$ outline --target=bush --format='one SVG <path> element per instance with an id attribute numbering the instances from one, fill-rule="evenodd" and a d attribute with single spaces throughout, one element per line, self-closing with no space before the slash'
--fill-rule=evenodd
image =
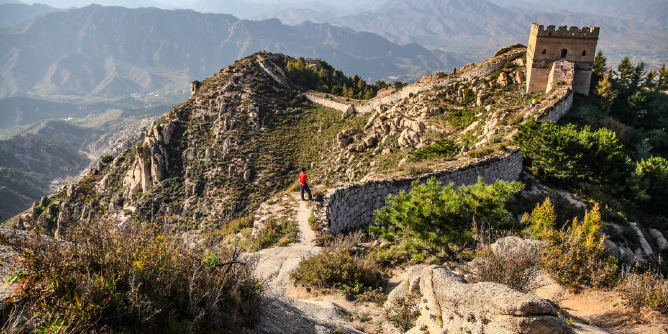
<path id="1" fill-rule="evenodd" d="M 273 216 L 265 222 L 265 227 L 259 234 L 253 245 L 255 251 L 267 248 L 276 245 L 281 247 L 297 241 L 299 229 L 296 222 L 291 220 L 279 220 Z"/>
<path id="2" fill-rule="evenodd" d="M 659 212 L 664 214 L 668 214 L 665 203 L 668 202 L 668 160 L 661 157 L 653 157 L 636 163 L 636 167 L 629 181 L 630 188 L 633 192 L 634 197 L 648 209 Z"/>
<path id="3" fill-rule="evenodd" d="M 386 319 L 392 323 L 396 327 L 405 332 L 412 328 L 414 326 L 417 319 L 421 315 L 417 302 L 419 295 L 415 293 L 412 293 L 406 296 L 396 298 L 391 304 L 390 306 L 385 309 L 386 315 Z"/>
<path id="4" fill-rule="evenodd" d="M 250 327 L 259 320 L 258 308 L 261 300 L 261 287 L 253 276 L 253 264 L 240 262 L 237 251 L 223 250 L 204 259 L 203 252 L 191 249 L 161 233 L 157 225 L 148 223 L 132 223 L 120 230 L 110 223 L 102 222 L 94 224 L 80 225 L 63 232 L 66 241 L 58 241 L 36 233 L 24 239 L 13 240 L 0 234 L 0 244 L 10 247 L 21 256 L 22 270 L 14 275 L 15 281 L 21 283 L 13 298 L 10 318 L 5 324 L 2 332 L 140 332 L 144 333 L 213 332 L 237 333 L 241 327 Z"/>
<path id="5" fill-rule="evenodd" d="M 488 245 L 478 250 L 472 265 L 473 270 L 475 274 L 475 280 L 481 282 L 494 282 L 504 284 L 516 290 L 523 292 L 527 292 L 532 282 L 537 275 L 538 271 L 538 264 L 540 260 L 540 254 L 539 250 L 528 247 L 524 247 L 499 254 L 495 253 Z"/>
<path id="6" fill-rule="evenodd" d="M 462 186 L 456 189 L 452 183 L 445 187 L 433 177 L 421 185 L 418 180 L 412 183 L 410 192 L 401 191 L 400 194 L 387 196 L 387 206 L 376 211 L 374 225 L 370 226 L 371 233 L 390 242 L 415 244 L 414 250 L 424 249 L 429 254 L 438 254 L 438 256 L 453 255 L 452 246 L 459 248 L 473 239 L 473 230 L 474 224 L 498 226 L 512 218 L 504 206 L 505 202 L 522 189 L 522 183 L 498 181 L 491 185 L 486 185 L 480 177 L 476 184 Z"/>
<path id="7" fill-rule="evenodd" d="M 633 270 L 623 273 L 619 283 L 618 288 L 627 305 L 631 306 L 637 313 L 644 307 L 648 307 L 664 314 L 668 314 L 668 282 L 661 273 L 649 270 L 643 273 L 638 273 L 638 268 L 634 268 Z"/>
<path id="8" fill-rule="evenodd" d="M 606 238 L 605 234 L 601 234 L 602 223 L 598 203 L 591 212 L 586 212 L 582 223 L 575 217 L 570 227 L 554 230 L 554 221 L 544 223 L 544 230 L 538 233 L 547 244 L 541 258 L 541 264 L 556 280 L 572 289 L 576 289 L 581 286 L 598 287 L 612 287 L 617 279 L 618 269 L 617 259 L 607 255 L 607 249 L 604 242 Z"/>
<path id="9" fill-rule="evenodd" d="M 105 155 L 101 158 L 101 162 L 105 164 L 107 164 L 114 160 L 113 159 L 112 155 L 108 154 L 106 155 Z"/>
<path id="10" fill-rule="evenodd" d="M 352 250 L 354 238 L 348 237 L 348 239 L 339 239 L 325 247 L 322 252 L 301 261 L 295 271 L 291 274 L 291 278 L 297 283 L 321 289 L 333 288 L 352 295 L 356 295 L 382 287 L 386 281 L 386 274 L 381 271 L 373 260 L 354 254 Z"/>
<path id="11" fill-rule="evenodd" d="M 453 155 L 457 154 L 460 148 L 457 143 L 450 139 L 439 139 L 430 145 L 422 148 L 417 149 L 412 155 L 409 160 L 414 162 L 418 162 L 424 160 L 432 159 L 438 157 L 444 157 L 448 159 L 451 159 Z"/>
<path id="12" fill-rule="evenodd" d="M 464 128 L 468 126 L 473 123 L 476 119 L 475 113 L 473 110 L 465 109 L 460 109 L 452 111 L 447 117 L 447 120 L 450 125 L 457 128 Z"/>

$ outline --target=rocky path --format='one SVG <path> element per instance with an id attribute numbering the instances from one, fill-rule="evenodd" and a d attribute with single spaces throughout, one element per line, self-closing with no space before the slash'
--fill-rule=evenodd
<path id="1" fill-rule="evenodd" d="M 266 293 L 266 301 L 262 308 L 262 321 L 253 329 L 252 334 L 298 333 L 307 334 L 325 334 L 336 332 L 350 334 L 359 334 L 363 333 L 352 328 L 344 318 L 347 313 L 338 305 L 330 301 L 300 300 L 289 294 L 292 287 L 290 280 L 290 273 L 294 271 L 302 259 L 319 253 L 322 248 L 315 245 L 315 234 L 307 222 L 312 213 L 308 203 L 301 200 L 298 193 L 292 193 L 292 198 L 296 201 L 295 210 L 295 217 L 299 227 L 299 241 L 284 247 L 275 247 L 262 250 L 256 253 L 258 260 L 256 273 L 263 282 Z"/>
<path id="2" fill-rule="evenodd" d="M 278 297 L 286 297 L 286 291 L 290 285 L 290 273 L 296 269 L 300 261 L 304 258 L 309 257 L 320 252 L 321 248 L 315 245 L 315 234 L 308 224 L 308 220 L 311 215 L 311 211 L 307 202 L 301 200 L 298 193 L 292 195 L 298 204 L 296 208 L 296 218 L 299 228 L 299 242 L 290 245 L 286 247 L 276 247 L 260 250 L 257 254 L 259 258 L 256 272 L 261 279 L 265 281 L 265 287 L 270 295 Z"/>

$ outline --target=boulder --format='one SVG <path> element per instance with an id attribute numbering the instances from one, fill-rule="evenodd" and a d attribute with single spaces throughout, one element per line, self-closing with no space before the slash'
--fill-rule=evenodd
<path id="1" fill-rule="evenodd" d="M 481 106 L 485 100 L 487 100 L 491 95 L 490 93 L 483 91 L 482 91 L 478 94 L 476 104 L 479 106 Z"/>
<path id="2" fill-rule="evenodd" d="M 191 95 L 194 95 L 201 86 L 201 82 L 197 80 L 191 82 L 190 87 Z"/>
<path id="3" fill-rule="evenodd" d="M 344 119 L 352 115 L 355 111 L 355 109 L 354 105 L 351 104 L 344 113 L 342 117 L 342 119 Z"/>
<path id="4" fill-rule="evenodd" d="M 434 81 L 442 79 L 446 77 L 446 74 L 444 72 L 438 71 L 433 74 L 433 79 Z"/>
<path id="5" fill-rule="evenodd" d="M 668 248 L 668 242 L 662 233 L 658 230 L 649 227 L 648 231 L 649 235 L 654 239 L 656 245 L 659 249 L 661 252 Z"/>
<path id="6" fill-rule="evenodd" d="M 497 82 L 498 83 L 502 86 L 506 86 L 510 84 L 510 79 L 509 75 L 505 72 L 501 72 L 498 77 Z"/>
<path id="7" fill-rule="evenodd" d="M 504 256 L 516 254 L 533 254 L 538 255 L 545 246 L 543 242 L 537 240 L 525 239 L 515 236 L 510 236 L 499 239 L 491 245 L 491 251 L 497 255 Z"/>
<path id="8" fill-rule="evenodd" d="M 345 148 L 348 144 L 349 142 L 347 138 L 346 137 L 342 137 L 338 139 L 339 144 L 339 148 Z"/>
<path id="9" fill-rule="evenodd" d="M 429 110 L 428 115 L 432 116 L 439 115 L 443 113 L 442 109 L 439 107 L 434 107 Z"/>
<path id="10" fill-rule="evenodd" d="M 565 321 L 559 317 L 556 309 L 549 301 L 530 294 L 525 294 L 498 283 L 483 282 L 470 285 L 460 276 L 438 265 L 433 265 L 419 270 L 411 269 L 407 281 L 398 286 L 408 289 L 413 285 L 419 286 L 419 305 L 420 313 L 415 326 L 407 333 L 451 333 L 491 333 L 500 334 L 507 333 L 546 334 L 550 333 L 557 334 L 574 333 Z"/>
<path id="11" fill-rule="evenodd" d="M 519 84 L 524 84 L 525 81 L 525 77 L 524 72 L 520 71 L 518 71 L 515 76 L 515 81 Z"/>

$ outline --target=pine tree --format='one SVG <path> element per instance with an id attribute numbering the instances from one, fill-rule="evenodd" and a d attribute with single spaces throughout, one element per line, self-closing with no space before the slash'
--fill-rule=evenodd
<path id="1" fill-rule="evenodd" d="M 618 76 L 617 80 L 619 84 L 629 88 L 631 81 L 632 74 L 633 76 L 634 67 L 627 55 L 621 61 L 617 68 L 617 76 Z"/>
<path id="2" fill-rule="evenodd" d="M 601 77 L 610 69 L 607 65 L 607 57 L 603 56 L 602 50 L 598 50 L 598 51 L 595 57 L 593 67 L 593 73 Z"/>
<path id="3" fill-rule="evenodd" d="M 609 112 L 616 99 L 618 95 L 618 91 L 614 88 L 612 82 L 611 74 L 609 71 L 608 74 L 604 75 L 598 83 L 594 92 L 601 98 L 599 103 L 602 109 Z"/>
<path id="4" fill-rule="evenodd" d="M 666 64 L 664 63 L 658 72 L 657 85 L 657 89 L 660 91 L 667 91 L 668 89 L 668 69 L 666 68 Z"/>
<path id="5" fill-rule="evenodd" d="M 656 80 L 658 79 L 658 75 L 657 71 L 653 70 L 652 70 L 648 72 L 647 73 L 644 80 L 644 87 L 650 90 L 656 90 L 657 86 L 657 84 Z"/>

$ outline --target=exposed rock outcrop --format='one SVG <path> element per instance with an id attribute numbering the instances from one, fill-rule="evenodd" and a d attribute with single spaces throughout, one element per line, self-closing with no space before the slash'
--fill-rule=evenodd
<path id="1" fill-rule="evenodd" d="M 473 284 L 467 283 L 463 278 L 440 266 L 435 265 L 419 269 L 411 269 L 407 280 L 396 288 L 407 291 L 411 288 L 419 287 L 419 302 L 420 314 L 415 326 L 407 332 L 412 334 L 469 333 L 518 333 L 547 334 L 574 333 L 567 323 L 559 317 L 557 311 L 551 303 L 534 295 L 521 293 L 501 284 L 485 282 Z M 397 296 L 403 293 L 393 291 L 391 295 Z M 393 303 L 390 298 L 387 303 Z"/>

